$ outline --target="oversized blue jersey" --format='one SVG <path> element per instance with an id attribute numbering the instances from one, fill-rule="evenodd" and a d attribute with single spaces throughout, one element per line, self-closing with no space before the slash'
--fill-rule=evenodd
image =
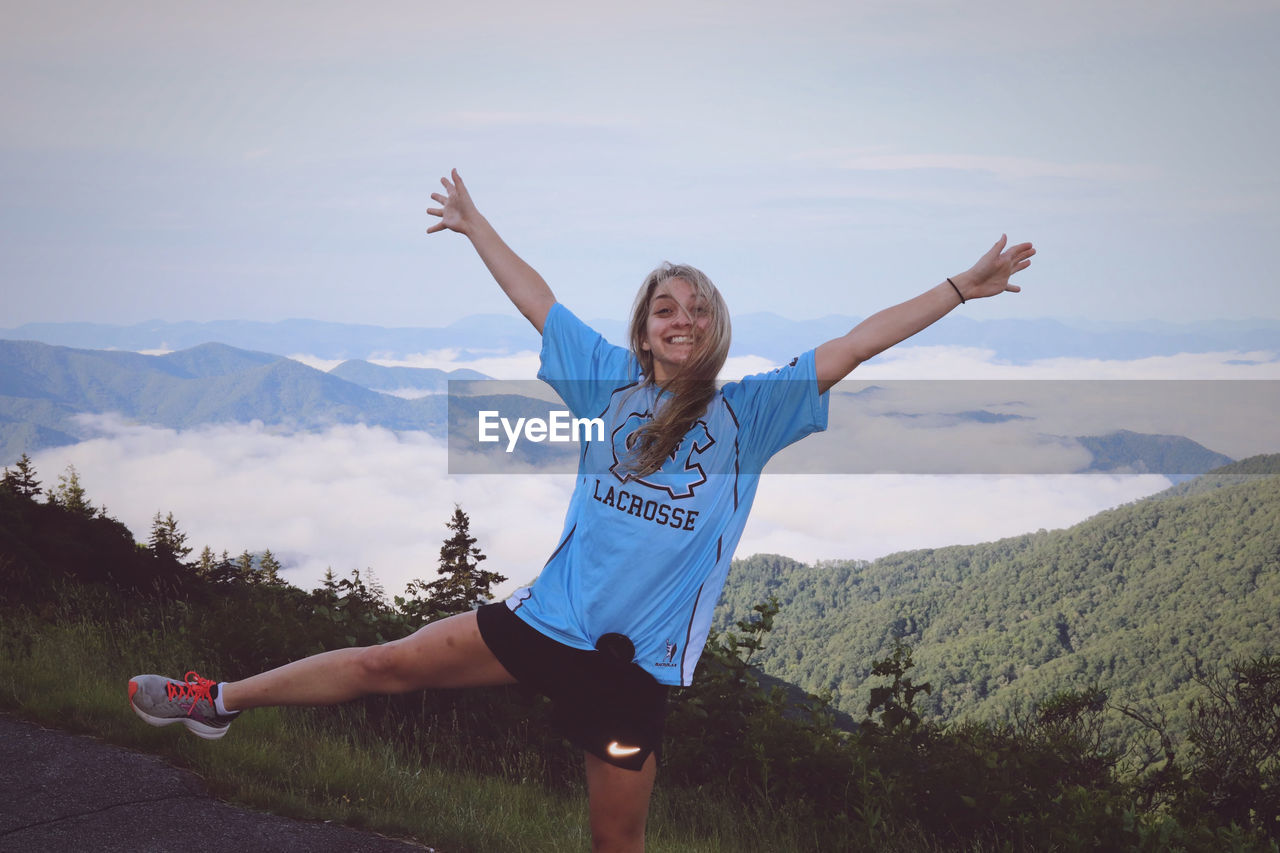
<path id="1" fill-rule="evenodd" d="M 611 345 L 561 305 L 555 304 L 544 325 L 539 377 L 552 385 L 576 418 L 600 418 L 605 422 L 604 440 L 585 441 L 560 543 L 533 584 L 512 593 L 506 604 L 536 630 L 568 646 L 590 650 L 604 633 L 625 633 L 636 647 L 636 662 L 666 685 L 689 685 L 709 632 L 712 614 L 753 501 L 761 469 L 773 454 L 811 432 L 826 429 L 828 396 L 819 394 L 812 350 L 781 369 L 725 384 L 661 470 L 639 478 L 626 467 L 630 436 L 652 417 L 658 401 L 655 385 L 643 383 L 638 364 L 628 350 Z"/>

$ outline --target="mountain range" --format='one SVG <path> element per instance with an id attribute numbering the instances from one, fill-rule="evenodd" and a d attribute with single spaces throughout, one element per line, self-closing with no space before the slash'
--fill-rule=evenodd
<path id="1" fill-rule="evenodd" d="M 205 344 L 183 351 L 156 356 L 127 352 L 71 349 L 30 342 L 0 341 L 0 455 L 7 463 L 43 447 L 75 443 L 90 436 L 91 431 L 76 415 L 114 413 L 136 422 L 178 429 L 213 423 L 249 423 L 255 421 L 294 430 L 317 429 L 339 423 L 363 423 L 398 430 L 424 430 L 443 437 L 446 405 L 443 395 L 403 400 L 277 355 L 237 349 L 223 344 Z M 434 388 L 447 382 L 448 373 L 424 368 L 413 380 L 374 365 L 347 364 L 343 372 L 376 384 L 391 382 L 398 387 L 408 383 Z"/>
<path id="2" fill-rule="evenodd" d="M 322 429 L 337 424 L 358 423 L 400 431 L 424 431 L 440 439 L 448 435 L 452 450 L 498 454 L 482 465 L 517 463 L 543 468 L 553 464 L 571 472 L 577 451 L 570 445 L 522 443 L 515 454 L 506 456 L 501 443 L 482 446 L 475 440 L 478 411 L 493 406 L 514 417 L 546 417 L 552 404 L 518 393 L 499 396 L 481 386 L 480 396 L 445 395 L 449 381 L 484 379 L 475 371 L 387 367 L 350 359 L 327 373 L 279 355 L 211 343 L 161 355 L 109 350 L 82 350 L 27 341 L 0 341 L 0 464 L 12 464 L 21 454 L 86 440 L 95 429 L 80 416 L 114 414 L 133 422 L 183 430 L 206 424 L 257 422 L 289 431 Z M 1180 435 L 1155 436 L 1123 430 L 1074 439 L 1093 455 L 1091 470 L 1195 474 L 1231 460 Z M 1003 423 L 1009 416 L 975 411 L 946 414 L 946 422 Z M 851 396 L 877 391 L 875 385 Z"/>
<path id="3" fill-rule="evenodd" d="M 513 315 L 473 315 L 443 326 L 394 328 L 299 319 L 270 322 L 240 321 L 184 322 L 151 321 L 132 325 L 89 323 L 31 323 L 0 330 L 0 338 L 27 340 L 78 348 L 141 351 L 168 351 L 191 348 L 214 340 L 241 349 L 288 355 L 309 355 L 326 359 L 395 358 L 441 350 L 457 350 L 461 353 L 538 351 L 538 335 L 524 319 Z M 977 320 L 957 314 L 913 337 L 913 346 L 952 345 L 990 349 L 1002 361 L 1021 363 L 1046 358 L 1129 359 L 1192 352 L 1280 352 L 1280 321 L 1263 319 L 1178 325 L 1165 323 L 1085 324 L 1046 319 L 1013 320 L 1005 319 Z M 857 325 L 859 317 L 836 315 L 798 322 L 770 313 L 752 313 L 735 316 L 731 355 L 758 355 L 781 363 Z M 624 323 L 608 319 L 594 319 L 589 323 L 616 344 L 625 341 Z"/>

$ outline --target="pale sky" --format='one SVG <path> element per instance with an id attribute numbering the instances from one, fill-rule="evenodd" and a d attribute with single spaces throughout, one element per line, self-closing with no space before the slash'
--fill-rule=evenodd
<path id="1" fill-rule="evenodd" d="M 581 316 L 622 318 L 642 275 L 663 259 L 691 262 L 710 273 L 736 313 L 770 310 L 799 320 L 833 313 L 865 315 L 964 270 L 1002 233 L 1036 242 L 1041 255 L 1019 278 L 1025 292 L 964 307 L 975 318 L 1031 316 L 1093 321 L 1280 318 L 1273 245 L 1279 229 L 1280 5 L 1272 0 L 1105 0 L 1048 3 L 936 0 L 673 3 L 499 2 L 120 2 L 72 5 L 8 0 L 0 41 L 0 328 L 26 322 L 317 318 L 389 325 L 441 325 L 472 313 L 511 311 L 463 237 L 425 234 L 429 196 L 449 167 L 459 167 L 482 211 Z"/>

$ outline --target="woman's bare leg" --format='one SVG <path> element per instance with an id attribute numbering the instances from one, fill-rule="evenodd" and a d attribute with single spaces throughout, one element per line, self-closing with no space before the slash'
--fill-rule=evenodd
<path id="1" fill-rule="evenodd" d="M 408 637 L 377 646 L 341 649 L 318 654 L 240 681 L 224 683 L 221 688 L 221 699 L 228 712 L 264 706 L 338 704 L 364 695 L 401 693 L 430 688 L 474 687 L 515 683 L 512 677 L 493 655 L 480 635 L 474 610 L 428 624 Z"/>
<path id="2" fill-rule="evenodd" d="M 645 842 L 645 831 L 650 799 L 656 774 L 656 758 L 651 754 L 640 771 L 628 770 L 612 765 L 589 753 L 585 754 L 593 853 L 643 853 Z"/>

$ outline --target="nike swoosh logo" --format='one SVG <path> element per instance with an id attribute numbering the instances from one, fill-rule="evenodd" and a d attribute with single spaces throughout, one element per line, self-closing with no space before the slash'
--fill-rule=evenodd
<path id="1" fill-rule="evenodd" d="M 614 757 L 627 757 L 636 755 L 641 751 L 641 747 L 625 747 L 620 745 L 617 741 L 613 741 L 607 746 L 606 750 L 608 754 Z"/>

